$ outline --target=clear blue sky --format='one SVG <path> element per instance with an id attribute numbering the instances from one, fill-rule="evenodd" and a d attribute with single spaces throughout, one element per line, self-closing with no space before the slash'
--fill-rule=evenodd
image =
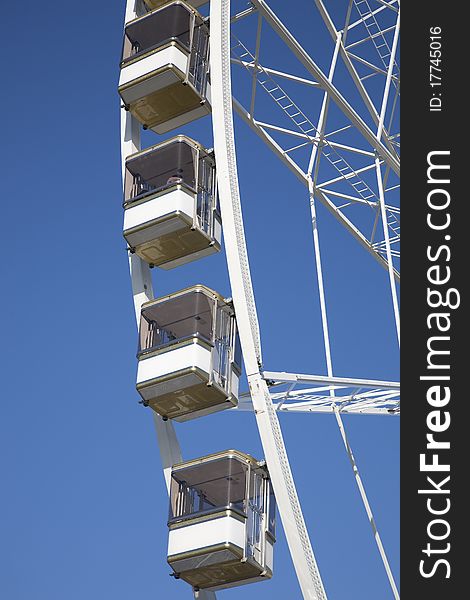
<path id="1" fill-rule="evenodd" d="M 2 6 L 2 140 L 1 149 L 3 246 L 1 332 L 2 400 L 0 406 L 0 597 L 5 600 L 158 600 L 191 598 L 190 587 L 169 577 L 166 561 L 167 500 L 150 411 L 139 405 L 135 385 L 137 340 L 122 224 L 119 130 L 118 71 L 125 1 L 35 2 L 28 0 Z M 244 124 L 236 120 L 241 188 L 249 252 L 261 325 L 266 367 L 271 370 L 325 373 L 306 191 Z M 391 596 L 333 415 L 281 415 L 282 425 L 311 537 L 329 597 L 333 600 L 386 600 Z M 336 375 L 398 379 L 398 364 L 386 274 L 320 206 L 319 217 Z M 396 575 L 398 570 L 398 418 L 356 416 L 345 419 L 382 536 Z M 253 414 L 231 412 L 176 426 L 186 458 L 232 447 L 263 457 Z M 230 295 L 224 253 L 169 272 L 153 272 L 157 296 L 199 282 Z M 301 598 L 280 526 L 273 581 L 220 593 L 221 600 Z M 298 0 L 298 13 L 288 15 L 291 26 L 322 63 L 326 59 L 305 18 L 316 11 L 311 0 Z M 186 128 L 185 132 L 210 144 L 209 117 Z M 272 0 L 272 7 L 282 13 L 284 2 Z M 164 139 L 149 135 L 143 139 L 149 144 Z"/>

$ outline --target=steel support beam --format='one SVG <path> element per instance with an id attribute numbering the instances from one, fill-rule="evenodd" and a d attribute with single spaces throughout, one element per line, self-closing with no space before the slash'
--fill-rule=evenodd
<path id="1" fill-rule="evenodd" d="M 380 141 L 379 141 L 374 133 L 354 110 L 333 84 L 289 31 L 270 8 L 264 0 L 252 0 L 254 4 L 272 28 L 286 44 L 293 53 L 318 82 L 323 89 L 328 93 L 331 99 L 358 130 L 384 161 L 388 165 L 398 174 L 400 166 L 397 157 Z"/>
<path id="2" fill-rule="evenodd" d="M 264 130 L 256 120 L 252 120 L 244 107 L 234 98 L 233 103 L 234 108 L 239 115 L 256 133 L 286 165 L 296 176 L 302 183 L 308 187 L 308 177 L 269 134 Z M 339 209 L 327 196 L 328 191 L 324 191 L 318 186 L 315 193 L 324 206 L 340 221 L 359 242 L 377 261 L 380 265 L 386 269 L 388 268 L 387 261 L 378 253 L 370 242 L 360 231 Z M 398 282 L 400 279 L 400 274 L 395 270 L 394 276 Z M 367 168 L 375 168 L 374 165 Z"/>

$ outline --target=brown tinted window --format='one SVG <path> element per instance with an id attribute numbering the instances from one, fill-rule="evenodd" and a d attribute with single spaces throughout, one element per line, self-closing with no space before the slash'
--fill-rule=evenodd
<path id="1" fill-rule="evenodd" d="M 172 475 L 170 507 L 170 519 L 175 519 L 222 508 L 229 507 L 245 512 L 245 505 L 247 465 L 234 458 L 227 457 L 176 471 Z"/>
<path id="2" fill-rule="evenodd" d="M 125 38 L 123 54 L 123 61 L 128 60 L 164 44 L 171 40 L 177 40 L 189 50 L 190 40 L 190 33 L 191 13 L 182 5 L 174 4 L 150 14 L 128 25 L 125 30 Z"/>
<path id="3" fill-rule="evenodd" d="M 175 343 L 181 340 L 196 336 L 211 342 L 213 337 L 213 315 L 214 299 L 207 297 L 203 292 L 193 291 L 143 309 L 141 318 L 139 352 L 149 351 L 168 344 Z"/>
<path id="4" fill-rule="evenodd" d="M 184 184 L 192 189 L 196 188 L 194 163 L 195 159 L 195 149 L 183 140 L 177 140 L 164 146 L 129 159 L 126 163 L 125 202 L 137 199 L 151 193 L 162 190 L 177 183 Z"/>

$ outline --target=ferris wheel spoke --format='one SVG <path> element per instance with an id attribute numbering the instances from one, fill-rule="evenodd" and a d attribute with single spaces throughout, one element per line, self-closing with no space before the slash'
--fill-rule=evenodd
<path id="1" fill-rule="evenodd" d="M 357 463 L 352 450 L 340 412 L 335 403 L 333 403 L 334 412 L 343 442 L 346 451 L 351 464 L 355 479 L 372 531 L 380 556 L 386 572 L 393 595 L 395 600 L 399 600 L 400 597 L 390 565 L 381 538 L 367 495 Z"/>
<path id="2" fill-rule="evenodd" d="M 389 563 L 366 492 L 351 446 L 347 437 L 346 431 L 337 402 L 335 386 L 330 386 L 329 393 L 329 398 L 344 445 L 346 451 L 352 467 L 356 483 L 368 518 L 371 526 L 373 535 L 393 593 L 395 600 L 399 600 L 399 595 Z M 325 296 L 318 225 L 315 208 L 314 183 L 310 177 L 309 185 L 310 199 L 313 228 L 314 245 L 317 280 L 321 314 L 324 347 L 327 371 L 329 377 L 333 378 L 333 369 L 330 338 Z M 321 130 L 324 130 L 323 123 L 326 119 L 328 104 L 328 99 L 326 94 L 320 116 Z M 330 73 L 330 80 L 333 76 L 336 62 L 335 58 L 337 54 L 335 50 Z M 312 152 L 309 170 L 310 175 L 315 157 Z M 394 285 L 393 271 L 390 276 Z M 370 406 L 370 398 L 366 405 Z M 344 404 L 343 398 L 340 403 Z M 358 389 L 355 394 L 359 393 Z"/>
<path id="3" fill-rule="evenodd" d="M 271 398 L 276 411 L 295 412 L 332 412 L 331 398 L 333 394 L 340 413 L 399 415 L 400 411 L 400 386 L 398 382 L 331 376 L 265 371 L 261 374 L 270 387 Z M 235 410 L 254 410 L 248 394 L 242 394 L 240 404 Z"/>
<path id="4" fill-rule="evenodd" d="M 387 262 L 381 251 L 381 247 L 377 246 L 377 242 L 373 243 L 367 237 L 344 213 L 322 188 L 342 179 L 341 177 L 317 186 L 316 195 L 322 203 L 346 228 L 353 236 L 383 267 L 387 268 Z M 296 176 L 307 188 L 308 186 L 308 178 L 306 174 L 293 158 L 289 154 L 267 131 L 267 128 L 254 119 L 251 119 L 248 113 L 238 100 L 233 99 L 233 105 L 236 112 L 243 120 Z M 394 268 L 394 276 L 398 281 L 400 277 L 398 270 Z M 367 170 L 374 169 L 375 165 L 366 167 Z M 337 195 L 341 198 L 341 193 Z"/>
<path id="5" fill-rule="evenodd" d="M 383 157 L 385 161 L 391 165 L 394 170 L 398 171 L 398 163 L 396 159 L 382 143 L 378 144 L 372 131 L 359 115 L 346 100 L 333 83 L 328 81 L 328 77 L 314 61 L 289 31 L 282 23 L 264 0 L 252 0 L 258 10 L 272 29 L 287 46 L 288 48 L 313 77 L 320 87 L 328 92 L 331 98 L 340 108 L 369 143 Z M 249 50 L 245 47 L 245 53 Z M 251 60 L 254 58 L 251 53 Z"/>
<path id="6" fill-rule="evenodd" d="M 396 282 L 394 276 L 394 270 L 390 236 L 390 224 L 388 220 L 387 211 L 385 201 L 385 186 L 382 177 L 382 170 L 379 158 L 377 157 L 375 162 L 380 202 L 381 214 L 389 275 L 392 299 L 398 343 L 400 346 L 400 320 Z M 392 46 L 390 50 L 390 57 L 387 77 L 384 90 L 383 99 L 378 127 L 377 134 L 378 139 L 382 138 L 386 112 L 389 98 L 390 86 L 392 81 L 392 77 L 397 49 L 400 26 L 400 12 L 398 11 Z M 397 232 L 392 226 L 392 232 Z"/>
<path id="7" fill-rule="evenodd" d="M 249 72 L 251 92 L 245 103 L 234 97 L 234 106 L 243 119 L 308 188 L 312 178 L 314 195 L 393 276 L 394 281 L 399 281 L 399 209 L 395 205 L 399 188 L 398 175 L 397 132 L 390 133 L 395 120 L 399 91 L 397 83 L 399 74 L 396 62 L 396 44 L 388 42 L 390 31 L 397 40 L 399 11 L 391 11 L 384 5 L 373 11 L 368 0 L 350 1 L 342 29 L 336 27 L 323 0 L 314 1 L 334 42 L 334 50 L 328 73 L 323 73 L 316 64 L 263 0 L 256 0 L 258 25 L 253 51 L 248 41 L 242 41 L 243 35 L 232 31 L 232 63 Z M 262 51 L 261 25 L 263 19 L 272 31 L 286 45 L 300 65 L 310 73 L 312 80 L 264 66 Z M 352 38 L 351 44 L 371 47 L 368 53 L 382 58 L 381 66 L 371 61 L 368 66 L 381 76 L 386 76 L 386 92 L 379 97 L 370 95 L 346 49 L 346 35 L 360 30 L 365 32 Z M 344 99 L 333 83 L 338 60 L 343 61 L 349 72 L 375 128 L 374 141 L 370 136 L 372 131 L 359 115 Z M 309 117 L 310 109 L 302 108 L 293 87 L 296 83 L 313 84 L 312 93 L 319 89 L 324 96 L 318 118 Z M 260 115 L 264 112 L 262 98 L 255 93 L 258 86 L 279 109 L 279 124 Z M 346 143 L 352 128 L 362 135 L 362 144 L 355 136 L 355 144 Z M 382 184 L 377 178 L 377 162 L 386 169 Z M 309 164 L 303 164 L 302 153 L 311 146 Z M 382 13 L 398 15 L 396 21 L 388 19 L 381 23 Z M 395 87 L 393 101 L 383 103 L 393 85 Z M 337 127 L 339 114 L 346 120 L 344 127 Z M 353 9 L 361 18 L 351 23 Z M 301 139 L 297 144 L 288 140 L 293 136 Z M 330 119 L 331 106 L 335 107 L 334 114 Z M 385 204 L 384 212 L 380 210 L 381 203 Z M 334 123 L 334 128 L 328 127 L 329 122 Z"/>
<path id="8" fill-rule="evenodd" d="M 324 21 L 327 28 L 334 40 L 340 40 L 340 50 L 341 56 L 360 95 L 366 107 L 374 122 L 378 124 L 379 115 L 357 71 L 352 62 L 351 57 L 345 48 L 345 37 L 350 27 L 349 22 L 352 6 L 352 2 L 349 3 L 348 9 L 343 30 L 343 33 L 336 28 L 322 0 L 315 0 L 315 3 Z"/>

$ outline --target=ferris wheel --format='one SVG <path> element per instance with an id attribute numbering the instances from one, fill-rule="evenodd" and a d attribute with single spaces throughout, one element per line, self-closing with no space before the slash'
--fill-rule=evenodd
<path id="1" fill-rule="evenodd" d="M 330 335 L 321 250 L 322 235 L 317 212 L 321 204 L 383 270 L 383 283 L 390 291 L 390 315 L 399 349 L 400 329 L 398 291 L 400 258 L 399 165 L 399 50 L 400 4 L 398 0 L 345 0 L 339 3 L 315 0 L 311 6 L 321 24 L 322 56 L 303 47 L 289 27 L 264 0 L 241 1 L 233 0 L 127 0 L 120 79 L 122 168 L 124 195 L 124 236 L 127 242 L 139 342 L 137 385 L 142 404 L 152 409 L 170 502 L 168 561 L 176 577 L 191 585 L 195 599 L 214 600 L 218 591 L 271 578 L 273 571 L 275 511 L 277 507 L 303 598 L 313 600 L 328 598 L 309 537 L 279 421 L 280 413 L 331 413 L 336 420 L 388 580 L 391 597 L 400 597 L 342 418 L 346 414 L 399 416 L 401 392 L 397 381 L 335 376 L 331 350 L 336 340 Z M 234 126 L 234 112 L 305 187 L 313 236 L 312 273 L 316 276 L 326 372 L 300 373 L 273 371 L 263 361 L 262 342 L 243 221 Z M 254 412 L 265 460 L 257 460 L 238 448 L 184 461 L 173 422 L 186 422 L 188 428 L 194 418 L 207 419 L 220 410 Z M 232 295 L 228 299 L 201 283 L 155 299 L 152 276 L 164 277 L 164 272 L 192 262 L 196 274 L 199 260 L 220 250 L 224 246 Z M 181 133 L 182 127 L 202 117 L 213 133 L 213 149 Z M 151 147 L 141 148 L 141 128 L 158 133 Z M 243 367 L 249 390 L 242 390 Z"/>

